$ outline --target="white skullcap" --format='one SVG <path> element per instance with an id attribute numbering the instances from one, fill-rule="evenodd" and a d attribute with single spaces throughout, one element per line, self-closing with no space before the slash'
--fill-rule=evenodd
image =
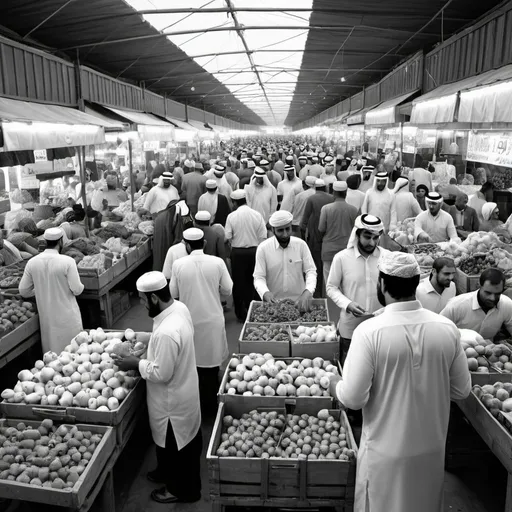
<path id="1" fill-rule="evenodd" d="M 245 189 L 237 189 L 230 194 L 231 199 L 236 200 L 244 199 L 246 196 L 246 194 Z"/>
<path id="2" fill-rule="evenodd" d="M 184 162 L 184 166 L 191 168 L 195 166 L 195 162 L 192 160 L 186 159 Z"/>
<path id="3" fill-rule="evenodd" d="M 200 162 L 196 162 L 194 166 L 196 170 L 197 169 L 200 170 L 204 170 L 203 168 L 203 164 Z"/>
<path id="4" fill-rule="evenodd" d="M 325 152 L 321 152 L 320 154 L 319 152 L 319 157 L 323 159 L 324 158 L 326 157 L 326 153 Z"/>
<path id="5" fill-rule="evenodd" d="M 266 174 L 265 170 L 261 169 L 260 167 L 256 167 L 254 173 L 256 176 L 261 177 L 266 176 Z"/>
<path id="6" fill-rule="evenodd" d="M 316 178 L 313 176 L 311 175 L 306 177 L 305 182 L 309 187 L 313 187 L 315 186 Z"/>
<path id="7" fill-rule="evenodd" d="M 346 191 L 348 187 L 346 182 L 344 181 L 337 181 L 333 183 L 333 190 L 336 191 L 341 192 Z"/>
<path id="8" fill-rule="evenodd" d="M 128 178 L 124 178 L 123 182 L 123 186 L 129 186 L 130 184 L 130 179 Z"/>
<path id="9" fill-rule="evenodd" d="M 315 187 L 317 188 L 321 187 L 325 187 L 325 181 L 321 179 L 316 179 L 315 182 Z"/>
<path id="10" fill-rule="evenodd" d="M 214 166 L 214 172 L 220 173 L 225 171 L 225 166 L 218 164 Z"/>
<path id="11" fill-rule="evenodd" d="M 248 163 L 248 168 L 255 168 L 256 166 L 255 162 L 253 160 L 249 160 Z"/>
<path id="12" fill-rule="evenodd" d="M 289 155 L 287 157 L 286 155 L 285 161 L 287 162 L 291 162 L 292 164 L 294 160 L 293 156 Z"/>
<path id="13" fill-rule="evenodd" d="M 151 271 L 142 275 L 136 282 L 136 286 L 138 291 L 145 293 L 153 292 L 161 290 L 167 287 L 167 280 L 162 272 L 158 271 Z"/>
<path id="14" fill-rule="evenodd" d="M 215 180 L 209 179 L 206 182 L 206 188 L 209 189 L 213 189 L 217 188 L 217 182 Z"/>
<path id="15" fill-rule="evenodd" d="M 64 233 L 62 229 L 58 227 L 53 227 L 55 228 L 49 228 L 45 230 L 44 235 L 44 239 L 50 241 L 56 241 L 62 238 Z"/>
<path id="16" fill-rule="evenodd" d="M 201 229 L 195 228 L 189 228 L 183 232 L 183 238 L 188 241 L 196 241 L 200 240 L 204 238 L 204 233 Z"/>
<path id="17" fill-rule="evenodd" d="M 167 171 L 162 174 L 163 179 L 171 179 L 173 178 L 173 174 L 170 172 Z"/>
<path id="18" fill-rule="evenodd" d="M 198 211 L 195 216 L 195 220 L 200 221 L 207 222 L 211 220 L 211 216 L 210 212 L 206 211 Z"/>
<path id="19" fill-rule="evenodd" d="M 285 210 L 279 210 L 272 214 L 269 220 L 270 226 L 277 228 L 286 226 L 292 223 L 293 219 L 293 215 L 289 212 Z"/>
<path id="20" fill-rule="evenodd" d="M 333 157 L 329 155 L 324 158 L 324 162 L 329 163 L 333 161 Z"/>
<path id="21" fill-rule="evenodd" d="M 441 203 L 443 202 L 443 196 L 437 192 L 429 192 L 426 196 L 425 200 L 430 202 Z"/>
<path id="22" fill-rule="evenodd" d="M 389 276 L 404 278 L 409 278 L 420 275 L 420 267 L 414 255 L 410 253 L 394 252 L 385 251 L 381 255 L 378 262 L 378 270 Z"/>
<path id="23" fill-rule="evenodd" d="M 312 160 L 314 161 L 318 161 L 318 157 L 315 155 L 316 156 L 312 156 Z"/>

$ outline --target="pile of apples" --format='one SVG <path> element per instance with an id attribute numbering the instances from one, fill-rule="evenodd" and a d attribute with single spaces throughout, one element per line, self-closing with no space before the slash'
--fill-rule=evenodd
<path id="1" fill-rule="evenodd" d="M 42 360 L 36 361 L 32 370 L 21 370 L 18 375 L 19 381 L 13 389 L 5 389 L 1 395 L 5 402 L 13 403 L 37 404 L 43 406 L 81 407 L 101 411 L 109 411 L 117 409 L 135 385 L 138 375 L 136 371 L 120 372 L 111 357 L 113 353 L 128 354 L 135 350 L 143 350 L 149 340 L 149 333 L 136 333 L 129 328 L 124 332 L 105 332 L 99 328 L 88 332 L 80 332 L 59 355 L 53 352 L 44 353 Z"/>
<path id="2" fill-rule="evenodd" d="M 293 340 L 294 343 L 299 343 L 332 342 L 336 342 L 336 327 L 332 325 L 319 325 L 312 327 L 302 325 L 292 330 Z"/>
<path id="3" fill-rule="evenodd" d="M 476 385 L 472 388 L 475 395 L 494 416 L 497 417 L 500 410 L 504 412 L 512 412 L 512 383 L 506 382 L 505 383 L 497 382 L 492 385 L 488 384 L 483 386 Z"/>
<path id="4" fill-rule="evenodd" d="M 224 431 L 221 436 L 221 443 L 216 452 L 218 457 L 259 458 L 289 458 L 315 460 L 320 459 L 335 459 L 348 461 L 356 458 L 356 452 L 348 444 L 346 430 L 340 421 L 336 420 L 328 409 L 321 409 L 316 416 L 307 414 L 297 415 L 289 414 L 285 416 L 275 411 L 266 412 L 254 410 L 237 419 L 228 415 L 223 418 Z"/>
<path id="5" fill-rule="evenodd" d="M 290 363 L 280 360 L 275 360 L 271 354 L 252 353 L 240 359 L 236 357 L 232 358 L 229 364 L 229 378 L 225 386 L 224 392 L 231 395 L 239 394 L 247 396 L 330 396 L 328 389 L 331 376 L 338 375 L 338 369 L 330 362 L 319 357 L 312 359 L 295 360 Z"/>
<path id="6" fill-rule="evenodd" d="M 465 329 L 459 329 L 461 336 L 461 344 L 467 358 L 469 371 L 483 373 L 489 373 L 490 363 L 485 357 L 487 348 L 491 343 L 489 340 L 485 340 L 482 336 L 473 330 Z"/>

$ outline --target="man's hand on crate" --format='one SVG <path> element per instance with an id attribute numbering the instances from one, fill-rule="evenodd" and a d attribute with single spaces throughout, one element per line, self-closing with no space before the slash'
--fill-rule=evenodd
<path id="1" fill-rule="evenodd" d="M 116 354 L 112 354 L 111 356 L 116 366 L 118 366 L 121 371 L 138 370 L 139 366 L 140 359 L 136 356 L 132 355 L 125 356 Z"/>
<path id="2" fill-rule="evenodd" d="M 295 303 L 301 313 L 306 312 L 310 310 L 311 301 L 313 298 L 313 296 L 309 290 L 304 290 Z"/>

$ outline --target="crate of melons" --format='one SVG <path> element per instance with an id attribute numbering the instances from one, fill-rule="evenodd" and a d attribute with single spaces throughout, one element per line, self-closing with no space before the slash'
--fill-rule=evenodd
<path id="1" fill-rule="evenodd" d="M 321 357 L 327 359 L 339 359 L 339 338 L 337 334 L 337 328 L 334 322 L 324 322 L 320 323 L 313 323 L 293 324 L 290 326 L 291 330 L 291 357 L 305 357 L 310 358 Z"/>
<path id="2" fill-rule="evenodd" d="M 264 404 L 269 407 L 282 407 L 288 398 L 295 398 L 300 402 L 312 402 L 322 404 L 326 408 L 333 408 L 333 399 L 329 392 L 329 377 L 339 374 L 337 361 L 332 361 L 317 357 L 313 359 L 303 358 L 287 358 L 275 357 L 271 354 L 251 353 L 247 355 L 239 354 L 233 354 L 224 374 L 219 391 L 219 402 L 241 402 L 250 404 L 254 407 Z"/>
<path id="3" fill-rule="evenodd" d="M 240 334 L 239 343 L 239 353 L 270 353 L 275 356 L 284 357 L 290 357 L 290 343 L 291 339 L 290 326 L 287 324 L 254 323 L 246 322 Z"/>
<path id="4" fill-rule="evenodd" d="M 290 400 L 283 408 L 255 407 L 250 403 L 232 402 L 220 403 L 207 454 L 211 495 L 220 498 L 234 496 L 254 496 L 263 500 L 273 499 L 278 506 L 280 500 L 294 498 L 309 502 L 312 507 L 317 499 L 332 506 L 349 507 L 353 504 L 354 496 L 357 448 L 348 419 L 344 411 L 324 408 L 322 402 L 302 401 Z"/>
<path id="5" fill-rule="evenodd" d="M 51 418 L 56 421 L 118 426 L 122 426 L 135 415 L 138 408 L 145 400 L 145 385 L 137 371 L 133 370 L 125 372 L 118 370 L 111 356 L 115 353 L 131 353 L 139 355 L 145 351 L 151 335 L 147 333 L 137 333 L 130 329 L 123 331 L 105 331 L 99 328 L 79 333 L 61 353 L 48 352 L 43 355 L 43 359 L 36 361 L 33 368 L 20 371 L 18 375 L 18 381 L 12 389 L 5 389 L 1 394 L 0 410 L 6 417 L 29 419 Z"/>
<path id="6" fill-rule="evenodd" d="M 31 421 L 16 419 L 1 419 L 0 424 L 0 498 L 27 501 L 75 510 L 79 509 L 90 495 L 98 492 L 104 478 L 107 465 L 116 448 L 115 434 L 112 427 L 80 424 L 73 425 L 57 424 L 48 418 L 42 421 Z"/>

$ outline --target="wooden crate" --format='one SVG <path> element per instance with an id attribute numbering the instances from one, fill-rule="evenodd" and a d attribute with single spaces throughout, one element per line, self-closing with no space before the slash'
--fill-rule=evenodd
<path id="1" fill-rule="evenodd" d="M 294 357 L 308 358 L 312 359 L 318 357 L 329 360 L 339 360 L 340 349 L 339 336 L 336 337 L 336 341 L 330 342 L 322 342 L 298 343 L 294 342 L 293 330 L 300 326 L 313 327 L 320 325 L 326 326 L 328 325 L 336 328 L 336 324 L 333 322 L 319 322 L 315 323 L 306 323 L 290 324 L 291 332 L 291 356 Z"/>
<path id="2" fill-rule="evenodd" d="M 114 325 L 131 307 L 130 300 L 130 296 L 129 292 L 122 290 L 118 290 L 111 292 L 112 316 Z"/>
<path id="3" fill-rule="evenodd" d="M 206 456 L 208 465 L 210 489 L 210 497 L 213 501 L 228 498 L 256 498 L 264 501 L 263 505 L 273 501 L 278 504 L 280 500 L 294 500 L 295 507 L 312 506 L 316 500 L 328 500 L 332 506 L 352 505 L 354 499 L 356 466 L 356 461 L 326 460 L 303 460 L 279 458 L 266 459 L 252 458 L 220 457 L 215 454 L 221 441 L 224 415 L 231 415 L 236 418 L 256 407 L 239 403 L 220 403 L 218 412 Z M 340 419 L 347 431 L 347 443 L 350 449 L 358 450 L 345 411 L 332 410 L 331 414 Z M 324 407 L 319 403 L 301 403 L 297 401 L 294 414 L 315 414 Z"/>
<path id="4" fill-rule="evenodd" d="M 21 343 L 39 330 L 39 316 L 36 314 L 18 327 L 4 336 L 0 340 L 0 357 L 2 357 Z"/>
<path id="5" fill-rule="evenodd" d="M 288 324 L 271 324 L 273 325 L 281 325 L 287 328 L 289 333 L 289 337 L 288 341 L 266 341 L 264 340 L 248 341 L 244 339 L 248 328 L 266 325 L 270 325 L 270 324 L 254 323 L 246 322 L 243 327 L 239 337 L 239 352 L 243 354 L 256 353 L 260 353 L 262 354 L 269 353 L 276 357 L 290 357 L 290 346 L 291 336 Z"/>
<path id="6" fill-rule="evenodd" d="M 503 382 L 512 382 L 512 374 L 506 373 L 500 373 L 496 371 L 486 373 L 470 372 L 471 375 L 472 385 L 478 385 L 482 386 L 488 384 L 493 384 L 500 381 Z"/>
<path id="7" fill-rule="evenodd" d="M 476 291 L 479 287 L 479 281 L 480 275 L 468 275 L 457 268 L 456 283 L 456 289 L 458 294 L 461 294 L 473 291 Z"/>
<path id="8" fill-rule="evenodd" d="M 127 264 L 126 257 L 125 259 L 124 257 L 119 260 L 111 267 L 113 272 L 113 276 L 116 277 L 123 273 L 127 268 Z"/>
<path id="9" fill-rule="evenodd" d="M 99 290 L 105 286 L 109 283 L 114 279 L 114 273 L 113 266 L 104 272 L 99 274 L 93 269 L 87 269 L 79 268 L 79 273 L 82 284 L 83 283 L 86 290 Z"/>
<path id="10" fill-rule="evenodd" d="M 328 306 L 327 299 L 312 299 L 311 302 L 314 305 L 322 305 L 325 309 L 327 316 L 325 322 L 330 322 L 330 319 Z M 252 301 L 249 308 L 247 315 L 247 321 L 250 322 L 251 320 L 251 316 L 253 311 L 256 306 L 259 306 L 264 303 L 261 301 Z M 290 320 L 288 323 L 292 324 L 293 323 L 299 323 L 301 320 Z M 281 324 L 287 322 L 275 322 Z M 317 322 L 320 323 L 322 322 Z"/>
<path id="11" fill-rule="evenodd" d="M 229 380 L 229 372 L 233 371 L 229 366 L 229 361 L 225 371 L 219 388 L 218 397 L 219 402 L 232 403 L 240 403 L 245 404 L 252 409 L 263 406 L 265 407 L 282 408 L 287 400 L 293 399 L 302 404 L 307 403 L 319 404 L 319 409 L 325 408 L 330 409 L 334 408 L 333 404 L 335 400 L 330 396 L 300 397 L 278 396 L 246 396 L 238 394 L 231 395 L 226 393 L 225 388 Z M 282 360 L 288 364 L 295 360 L 299 360 L 304 359 L 299 357 L 289 358 L 281 357 L 277 360 Z M 233 354 L 232 357 L 236 357 L 241 360 L 245 354 Z M 338 361 L 331 361 L 333 365 L 338 366 Z"/>
<path id="12" fill-rule="evenodd" d="M 142 259 L 146 257 L 151 251 L 151 244 L 150 240 L 145 241 L 145 242 L 138 246 L 137 250 L 138 254 L 138 259 Z"/>
<path id="13" fill-rule="evenodd" d="M 136 247 L 134 250 L 127 252 L 125 258 L 126 258 L 127 268 L 129 268 L 137 262 L 139 258 L 139 253 Z"/>
<path id="14" fill-rule="evenodd" d="M 469 396 L 464 400 L 456 401 L 459 407 L 481 437 L 507 470 L 510 473 L 512 473 L 512 435 L 506 429 L 490 412 L 476 396 L 472 391 Z"/>
<path id="15" fill-rule="evenodd" d="M 77 424 L 78 429 L 82 431 L 89 431 L 103 435 L 100 443 L 79 479 L 71 489 L 62 490 L 37 486 L 6 480 L 0 480 L 0 498 L 19 500 L 51 505 L 57 507 L 65 507 L 69 509 L 76 510 L 82 506 L 92 491 L 104 467 L 108 464 L 116 449 L 116 443 L 113 428 L 102 426 Z M 14 426 L 21 420 L 17 419 L 1 420 L 8 426 Z M 25 425 L 36 428 L 41 422 L 29 421 L 24 421 Z"/>

